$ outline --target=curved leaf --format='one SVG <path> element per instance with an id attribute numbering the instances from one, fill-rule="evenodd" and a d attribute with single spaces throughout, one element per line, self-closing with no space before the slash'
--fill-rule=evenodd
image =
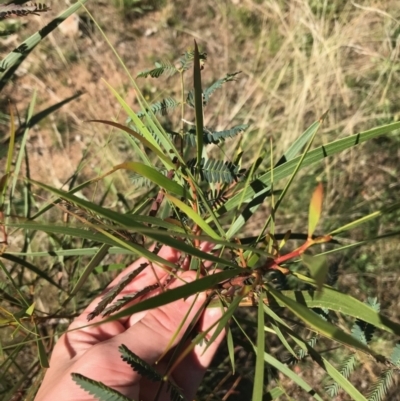
<path id="1" fill-rule="evenodd" d="M 279 371 L 290 379 L 309 394 L 319 401 L 323 401 L 323 399 L 318 395 L 314 389 L 310 386 L 298 375 L 294 372 L 286 365 L 281 362 L 268 353 L 264 353 L 264 358 L 265 362 L 269 364 L 279 370 Z"/>
<path id="2" fill-rule="evenodd" d="M 378 360 L 384 359 L 382 356 L 377 354 L 368 347 L 357 340 L 349 334 L 346 333 L 339 328 L 328 322 L 321 319 L 311 310 L 307 307 L 291 299 L 278 291 L 267 285 L 268 287 L 268 293 L 272 295 L 277 300 L 278 300 L 286 307 L 306 324 L 311 330 L 315 331 L 321 335 L 351 348 L 357 349 L 367 354 L 373 356 Z"/>
<path id="3" fill-rule="evenodd" d="M 195 281 L 167 291 L 129 307 L 107 319 L 103 320 L 98 324 L 103 324 L 126 316 L 130 316 L 136 313 L 155 308 L 175 301 L 181 299 L 186 298 L 192 295 L 214 287 L 214 286 L 227 279 L 234 277 L 243 272 L 244 268 L 236 268 L 223 271 L 223 272 L 212 274 L 206 277 L 195 280 Z"/>
<path id="4" fill-rule="evenodd" d="M 322 289 L 325 282 L 326 284 L 326 278 L 329 272 L 329 267 L 326 256 L 322 255 L 316 255 L 314 256 L 306 254 L 301 254 L 301 258 L 303 262 L 308 268 L 311 274 L 317 285 L 317 290 L 319 293 Z"/>
<path id="5" fill-rule="evenodd" d="M 154 168 L 138 162 L 126 162 L 118 165 L 108 172 L 100 177 L 95 179 L 98 180 L 107 176 L 120 169 L 129 170 L 139 174 L 147 178 L 155 184 L 168 191 L 182 197 L 189 199 L 191 198 L 187 190 L 180 185 L 176 182 L 168 178 L 159 172 Z"/>
<path id="6" fill-rule="evenodd" d="M 319 183 L 312 196 L 309 208 L 309 217 L 308 234 L 309 238 L 311 238 L 319 221 L 321 214 L 322 210 L 323 194 L 323 187 L 322 183 Z"/>
<path id="7" fill-rule="evenodd" d="M 217 239 L 221 239 L 221 237 L 205 222 L 199 214 L 198 214 L 190 207 L 183 202 L 167 193 L 165 195 L 167 199 L 168 199 L 173 203 L 181 210 L 191 219 L 207 234 L 212 238 Z"/>
<path id="8" fill-rule="evenodd" d="M 235 208 L 244 201 L 249 203 L 254 199 L 254 204 L 249 205 L 246 217 L 242 213 L 230 228 L 229 236 L 235 235 L 245 223 L 258 208 L 265 198 L 261 195 L 267 194 L 270 189 L 272 174 L 270 170 L 247 186 L 243 193 L 239 193 L 234 196 L 216 213 L 220 215 Z M 302 163 L 301 168 L 308 166 L 322 160 L 326 157 L 331 156 L 358 145 L 369 140 L 391 132 L 400 129 L 400 121 L 387 125 L 369 130 L 340 139 L 319 147 L 307 153 Z M 274 168 L 273 177 L 275 183 L 282 179 L 291 175 L 296 168 L 298 163 L 302 156 L 298 156 Z M 311 137 L 318 128 L 321 123 L 314 123 L 308 130 L 308 137 Z"/>
<path id="9" fill-rule="evenodd" d="M 118 123 L 112 121 L 102 120 L 89 120 L 89 122 L 95 122 L 102 123 L 108 125 L 113 126 L 123 131 L 132 136 L 139 141 L 146 147 L 152 151 L 161 159 L 165 162 L 172 168 L 174 168 L 174 164 L 173 164 L 171 159 L 164 155 L 164 153 L 160 151 L 160 149 L 152 144 L 144 137 L 128 127 Z"/>

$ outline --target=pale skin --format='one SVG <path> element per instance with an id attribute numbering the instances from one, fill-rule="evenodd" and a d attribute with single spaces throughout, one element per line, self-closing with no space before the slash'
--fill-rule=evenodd
<path id="1" fill-rule="evenodd" d="M 175 336 L 172 347 L 178 344 L 190 322 L 194 319 L 197 312 L 203 308 L 206 297 L 204 293 L 184 300 L 179 300 L 167 305 L 96 326 L 88 326 L 87 316 L 95 307 L 101 298 L 95 299 L 80 316 L 74 320 L 65 334 L 61 336 L 54 349 L 48 371 L 34 401 L 92 401 L 96 399 L 76 385 L 71 378 L 71 373 L 79 373 L 96 381 L 100 381 L 134 400 L 152 401 L 159 385 L 145 380 L 123 361 L 117 348 L 122 344 L 148 363 L 154 365 L 164 354 L 170 344 L 170 340 Z M 206 342 L 196 346 L 182 361 L 173 372 L 171 377 L 188 400 L 193 399 L 205 372 L 223 338 L 222 332 L 216 340 L 205 350 Z M 148 267 L 130 284 L 123 291 L 121 295 L 132 293 L 156 282 L 154 272 Z M 198 331 L 205 331 L 221 317 L 221 311 L 217 308 L 205 308 L 198 324 Z M 186 271 L 179 274 L 181 280 L 175 280 L 169 287 L 174 288 L 196 279 L 196 271 Z M 180 255 L 176 250 L 164 246 L 158 255 L 176 264 Z M 109 288 L 118 283 L 121 278 L 145 261 L 141 259 L 134 263 L 110 284 Z M 157 365 L 157 369 L 164 374 L 170 352 Z M 161 278 L 167 274 L 165 270 L 155 267 L 156 274 Z M 158 400 L 169 401 L 168 396 L 164 391 Z M 210 244 L 203 244 L 202 249 L 208 252 L 211 248 Z M 90 323 L 102 321 L 102 317 L 97 317 Z M 183 327 L 175 334 L 183 321 Z M 212 335 L 211 331 L 206 338 Z"/>

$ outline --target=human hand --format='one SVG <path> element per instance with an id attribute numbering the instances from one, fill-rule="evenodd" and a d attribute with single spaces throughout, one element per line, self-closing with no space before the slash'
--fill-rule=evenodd
<path id="1" fill-rule="evenodd" d="M 185 322 L 174 339 L 173 347 L 180 341 L 189 324 L 204 304 L 206 294 L 199 294 L 197 298 L 193 296 L 185 300 L 179 300 L 163 306 L 99 325 L 87 327 L 87 316 L 100 301 L 100 297 L 94 300 L 70 326 L 68 332 L 61 336 L 54 348 L 49 368 L 35 400 L 40 401 L 93 401 L 93 397 L 78 386 L 71 378 L 71 373 L 79 373 L 93 380 L 100 381 L 134 400 L 152 400 L 158 386 L 144 379 L 121 359 L 118 348 L 122 343 L 142 359 L 152 366 L 163 355 L 180 324 Z M 196 346 L 182 361 L 172 373 L 171 379 L 180 388 L 187 399 L 193 398 L 205 372 L 223 338 L 223 333 L 204 352 L 206 344 Z M 123 291 L 120 295 L 130 294 L 157 282 L 152 269 L 148 268 L 141 273 Z M 222 315 L 218 308 L 205 309 L 199 324 L 201 332 L 207 329 Z M 158 254 L 173 263 L 178 263 L 179 251 L 164 246 Z M 179 275 L 182 280 L 177 280 L 168 288 L 175 288 L 185 282 L 193 281 L 196 277 L 195 271 L 186 271 Z M 119 282 L 122 277 L 139 266 L 144 260 L 140 259 L 122 272 L 107 288 L 111 288 Z M 157 364 L 156 369 L 163 373 L 168 361 L 168 355 Z M 155 266 L 155 272 L 159 278 L 168 274 L 162 269 Z M 168 394 L 164 393 L 159 400 L 169 400 Z M 102 321 L 102 317 L 96 317 L 92 322 Z M 184 318 L 189 311 L 188 317 Z"/>

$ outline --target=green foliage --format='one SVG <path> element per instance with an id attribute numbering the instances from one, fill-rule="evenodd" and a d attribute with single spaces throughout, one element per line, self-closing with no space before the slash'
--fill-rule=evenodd
<path id="1" fill-rule="evenodd" d="M 170 111 L 176 109 L 180 104 L 180 102 L 179 102 L 174 99 L 170 97 L 169 97 L 157 102 L 150 105 L 150 109 L 146 111 L 146 112 L 141 112 L 137 113 L 138 118 L 143 118 L 146 114 L 147 111 L 147 113 L 151 110 L 152 113 L 157 114 L 165 115 Z M 130 121 L 130 119 L 128 119 L 128 124 Z"/>
<path id="2" fill-rule="evenodd" d="M 351 331 L 353 336 L 365 344 L 370 343 L 375 330 L 374 326 L 362 321 L 362 320 L 357 319 Z M 368 298 L 367 303 L 371 308 L 377 312 L 381 311 L 380 310 L 380 304 L 378 303 L 376 298 Z"/>
<path id="3" fill-rule="evenodd" d="M 172 76 L 177 73 L 178 73 L 179 70 L 174 65 L 167 61 L 165 62 L 156 62 L 155 64 L 155 68 L 147 70 L 140 72 L 137 76 L 138 78 L 142 77 L 146 78 L 149 76 L 153 78 L 158 78 L 162 75 L 164 74 L 168 76 Z"/>
<path id="4" fill-rule="evenodd" d="M 394 365 L 398 367 L 400 366 L 400 343 L 397 343 L 391 355 L 390 359 L 393 364 Z"/>
<path id="5" fill-rule="evenodd" d="M 392 374 L 398 365 L 400 352 L 397 345 L 390 358 L 369 347 L 377 327 L 391 337 L 400 335 L 400 326 L 380 312 L 378 303 L 372 298 L 366 304 L 332 286 L 336 284 L 336 276 L 332 279 L 327 254 L 340 252 L 346 248 L 340 235 L 369 220 L 378 218 L 382 213 L 374 212 L 321 235 L 314 232 L 321 223 L 323 196 L 322 186 L 311 207 L 314 217 L 308 231 L 306 221 L 302 232 L 280 231 L 277 220 L 289 189 L 302 169 L 348 149 L 359 150 L 358 144 L 398 131 L 400 123 L 396 122 L 329 142 L 312 150 L 313 141 L 324 122 L 325 114 L 311 125 L 277 158 L 269 154 L 262 143 L 256 161 L 239 140 L 235 150 L 218 151 L 211 157 L 208 153 L 210 144 L 220 145 L 230 138 L 246 137 L 247 125 L 240 124 L 223 131 L 204 127 L 204 118 L 223 84 L 233 82 L 237 73 L 229 74 L 202 90 L 202 73 L 206 57 L 195 45 L 194 51 L 185 53 L 176 64 L 168 61 L 157 62 L 154 68 L 139 73 L 138 77 L 176 77 L 181 83 L 181 102 L 169 96 L 149 106 L 133 80 L 141 110 L 135 113 L 115 89 L 108 85 L 111 92 L 129 117 L 130 128 L 113 121 L 95 121 L 117 128 L 130 139 L 136 160 L 118 164 L 105 174 L 77 185 L 74 180 L 66 192 L 29 179 L 29 185 L 51 196 L 48 203 L 39 205 L 34 211 L 27 201 L 28 215 L 12 215 L 9 207 L 4 229 L 19 230 L 34 237 L 42 232 L 51 239 L 51 253 L 59 257 L 75 257 L 81 264 L 68 266 L 70 274 L 67 285 L 61 286 L 49 272 L 38 269 L 39 262 L 26 262 L 27 252 L 20 251 L 16 256 L 4 250 L 2 256 L 57 291 L 63 303 L 53 316 L 62 316 L 63 308 L 83 293 L 82 304 L 87 302 L 89 279 L 103 261 L 114 256 L 128 255 L 127 264 L 134 255 L 147 259 L 104 295 L 88 318 L 111 315 L 113 319 L 118 319 L 206 291 L 209 302 L 223 308 L 224 312 L 208 344 L 231 322 L 243 334 L 239 344 L 256 355 L 253 398 L 258 399 L 282 393 L 267 389 L 265 370 L 271 367 L 278 370 L 304 391 L 318 400 L 324 399 L 324 389 L 311 387 L 305 379 L 280 361 L 273 348 L 266 347 L 265 336 L 275 336 L 299 364 L 310 358 L 334 381 L 325 391 L 332 397 L 342 388 L 353 400 L 366 400 L 350 381 L 357 362 L 355 350 L 388 367 L 371 390 L 371 399 L 381 399 L 390 387 Z M 88 201 L 81 193 L 93 194 L 101 181 L 118 171 L 134 172 L 151 182 L 152 187 L 125 208 L 115 210 L 102 202 Z M 17 328 L 17 333 L 29 333 L 28 324 L 35 328 L 48 317 L 28 308 L 32 304 L 31 295 L 21 290 L 5 267 L 1 266 L 15 293 L 7 289 L 9 302 L 20 307 L 24 320 L 14 312 L 7 316 L 6 324 Z M 183 399 L 177 388 L 125 347 L 120 346 L 123 358 L 136 372 L 167 387 L 172 399 Z M 166 267 L 164 282 L 159 280 L 135 293 L 118 298 L 129 283 L 153 264 Z M 74 374 L 73 379 L 84 389 L 100 399 L 122 401 L 125 397 L 102 384 Z M 198 279 L 174 289 L 167 288 L 184 262 L 193 270 L 198 269 Z M 179 126 L 172 135 L 155 116 L 173 110 L 180 110 Z M 246 324 L 237 318 L 239 307 L 258 305 L 257 320 Z M 56 224 L 42 220 L 42 216 L 57 207 L 74 221 Z M 350 355 L 341 358 L 343 364 L 337 369 L 328 361 L 334 357 L 325 350 L 339 345 Z M 182 256 L 177 264 L 164 259 L 157 253 L 162 244 L 173 248 Z M 249 234 L 245 225 L 267 201 L 256 233 Z M 361 246 L 364 241 L 377 241 L 399 234 L 395 226 L 385 237 L 367 237 L 350 246 Z M 350 335 L 349 330 L 329 314 L 355 319 Z M 298 260 L 324 261 L 304 271 Z M 204 252 L 200 246 L 203 240 L 216 245 L 211 253 Z M 189 73 L 193 66 L 193 86 L 187 90 L 184 77 Z M 193 335 L 193 345 L 202 343 L 207 333 Z M 232 365 L 237 338 L 231 336 L 230 355 Z M 6 177 L 1 181 L 6 191 L 11 168 L 10 162 Z M 398 209 L 398 205 L 390 205 L 383 209 L 390 213 Z M 204 268 L 210 264 L 217 269 L 210 274 Z M 9 200 L 14 201 L 14 192 L 10 190 Z M 149 250 L 149 243 L 156 243 L 155 249 Z M 81 304 L 74 301 L 74 313 Z M 250 164 L 249 169 L 242 168 L 242 163 Z M 175 363 L 181 355 L 173 355 Z M 29 257 L 43 256 L 40 252 Z M 16 128 L 11 126 L 12 138 Z M 295 322 L 299 330 L 292 329 Z"/>
<path id="6" fill-rule="evenodd" d="M 230 74 L 228 74 L 224 77 L 223 78 L 216 81 L 203 91 L 203 102 L 204 106 L 208 104 L 211 96 L 216 90 L 221 88 L 223 84 L 227 83 L 228 82 L 234 81 L 236 76 L 240 73 L 240 72 L 241 71 Z M 186 102 L 189 106 L 194 107 L 194 92 L 195 91 L 191 90 L 187 93 Z"/>
<path id="7" fill-rule="evenodd" d="M 390 361 L 393 365 L 389 368 L 384 370 L 379 376 L 375 383 L 371 386 L 370 391 L 368 397 L 368 401 L 380 401 L 385 399 L 386 394 L 393 385 L 393 376 L 399 372 L 400 362 L 400 344 L 397 343 L 391 355 Z"/>
<path id="8" fill-rule="evenodd" d="M 368 401 L 380 401 L 384 399 L 385 395 L 393 384 L 393 376 L 394 372 L 393 369 L 387 369 L 379 376 L 379 380 L 373 385 L 368 396 Z"/>
<path id="9" fill-rule="evenodd" d="M 137 372 L 143 377 L 151 381 L 160 383 L 164 382 L 164 378 L 157 371 L 131 351 L 125 345 L 121 345 L 119 348 L 123 361 L 130 365 L 133 370 Z M 185 400 L 178 387 L 168 380 L 166 386 L 172 401 L 176 401 Z"/>
<path id="10" fill-rule="evenodd" d="M 94 396 L 97 400 L 104 401 L 131 401 L 130 399 L 117 391 L 110 388 L 102 383 L 88 378 L 80 374 L 72 373 L 72 379 L 83 389 L 90 394 Z"/>
<path id="11" fill-rule="evenodd" d="M 393 383 L 392 377 L 395 370 L 396 362 L 395 362 L 398 351 L 398 346 L 396 346 L 389 361 L 394 365 L 391 369 L 385 369 L 380 375 L 378 379 L 371 388 L 368 398 L 369 401 L 379 401 L 383 400 L 385 395 Z M 367 345 L 372 341 L 372 338 L 376 328 L 372 325 L 360 319 L 357 318 L 351 330 L 352 335 L 359 341 Z M 339 369 L 340 374 L 347 378 L 354 372 L 358 364 L 357 361 L 357 354 L 352 354 L 343 361 Z M 336 397 L 340 389 L 339 383 L 333 383 L 326 387 L 326 391 L 330 397 Z M 376 298 L 369 298 L 365 303 L 378 313 L 380 310 L 380 305 Z"/>
<path id="12" fill-rule="evenodd" d="M 351 373 L 355 370 L 357 363 L 357 359 L 354 353 L 353 355 L 348 356 L 342 363 L 338 369 L 340 374 L 347 379 L 349 379 Z M 325 387 L 325 390 L 330 397 L 336 397 L 338 394 L 340 389 L 340 385 L 339 384 L 335 382 Z"/>
<path id="13" fill-rule="evenodd" d="M 0 20 L 13 17 L 22 17 L 26 16 L 30 14 L 38 15 L 42 12 L 46 12 L 50 10 L 50 8 L 44 4 L 38 3 L 30 6 L 24 5 L 19 5 L 10 3 L 5 5 L 0 5 Z"/>
<path id="14" fill-rule="evenodd" d="M 121 354 L 122 360 L 131 366 L 133 370 L 137 372 L 142 376 L 149 380 L 153 381 L 157 381 L 161 382 L 163 380 L 163 376 L 157 372 L 157 371 L 131 351 L 123 344 L 118 348 Z"/>
<path id="15" fill-rule="evenodd" d="M 248 128 L 248 124 L 242 124 L 223 131 L 211 131 L 204 127 L 203 128 L 203 140 L 205 145 L 212 144 L 220 144 L 224 142 L 228 138 L 232 138 L 243 132 Z M 196 143 L 196 133 L 195 129 L 189 129 L 185 134 L 187 137 L 190 144 L 194 147 Z"/>
<path id="16" fill-rule="evenodd" d="M 158 373 L 157 371 L 122 344 L 119 348 L 122 360 L 128 364 L 132 369 L 143 377 L 151 381 L 161 383 L 159 384 L 166 384 L 167 391 L 169 394 L 171 401 L 184 401 L 185 399 L 178 387 L 169 380 L 165 383 L 163 376 Z M 76 383 L 90 394 L 95 396 L 99 401 L 129 401 L 130 399 L 113 389 L 99 382 L 90 379 L 80 374 L 72 373 L 72 378 Z"/>
<path id="17" fill-rule="evenodd" d="M 199 172 L 201 180 L 210 183 L 222 183 L 229 184 L 235 181 L 239 181 L 243 175 L 245 171 L 238 166 L 231 162 L 227 161 L 217 160 L 209 158 L 206 161 L 203 157 L 200 162 L 201 163 L 197 163 L 197 158 L 188 161 L 187 166 L 192 173 L 192 174 L 196 174 L 196 172 Z"/>

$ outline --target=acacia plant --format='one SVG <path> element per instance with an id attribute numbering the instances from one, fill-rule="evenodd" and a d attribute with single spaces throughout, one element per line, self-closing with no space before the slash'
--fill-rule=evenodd
<path id="1" fill-rule="evenodd" d="M 234 328 L 240 329 L 255 357 L 253 400 L 276 399 L 285 392 L 281 385 L 265 384 L 265 368 L 269 366 L 280 372 L 317 400 L 335 395 L 340 387 L 354 400 L 367 400 L 348 378 L 358 354 L 363 353 L 387 369 L 371 390 L 370 400 L 382 399 L 400 362 L 398 345 L 385 356 L 375 352 L 370 346 L 372 327 L 399 336 L 400 326 L 381 314 L 375 301 L 366 304 L 334 288 L 338 273 L 329 266 L 326 254 L 343 251 L 349 245 L 342 245 L 341 234 L 381 214 L 397 210 L 398 203 L 325 233 L 316 232 L 323 208 L 323 184 L 319 183 L 310 197 L 308 228 L 301 232 L 279 232 L 276 221 L 288 190 L 301 169 L 366 141 L 399 129 L 400 123 L 393 123 L 313 148 L 313 141 L 324 121 L 324 116 L 310 126 L 274 164 L 269 153 L 263 150 L 254 160 L 239 148 L 228 158 L 211 158 L 207 152 L 209 145 L 220 145 L 231 138 L 246 135 L 247 125 L 239 124 L 220 132 L 204 125 L 204 118 L 210 99 L 222 85 L 233 83 L 240 72 L 229 73 L 206 88 L 202 83 L 202 68 L 208 57 L 195 46 L 193 51 L 185 53 L 177 64 L 158 62 L 155 67 L 139 74 L 138 78 L 170 76 L 176 75 L 181 83 L 181 99 L 169 97 L 149 105 L 141 94 L 135 80 L 131 81 L 137 92 L 140 110 L 134 111 L 117 91 L 107 84 L 129 118 L 126 125 L 112 121 L 98 120 L 92 122 L 110 125 L 126 134 L 138 158 L 117 165 L 104 175 L 71 187 L 67 192 L 30 180 L 30 184 L 53 195 L 52 199 L 28 220 L 21 218 L 8 219 L 4 229 L 19 229 L 45 232 L 54 238 L 61 235 L 84 240 L 79 250 L 71 241 L 68 249 L 62 246 L 53 248 L 54 255 L 84 254 L 92 257 L 81 271 L 74 271 L 74 283 L 62 289 L 48 274 L 40 273 L 50 286 L 58 286 L 62 306 L 51 315 L 54 319 L 75 298 L 111 251 L 143 256 L 149 260 L 126 277 L 107 294 L 88 317 L 89 321 L 97 315 L 115 319 L 162 305 L 206 290 L 210 306 L 225 308 L 223 316 L 216 324 L 210 342 L 223 330 L 227 331 L 228 347 L 231 364 L 235 366 L 234 354 L 235 341 Z M 149 181 L 150 188 L 137 203 L 123 213 L 89 201 L 74 193 L 120 170 L 125 170 L 134 174 L 133 182 L 137 185 L 139 180 Z M 182 252 L 182 260 L 199 273 L 199 279 L 176 289 L 167 289 L 181 266 L 172 264 L 156 254 L 161 245 L 170 246 Z M 173 400 L 184 399 L 177 387 L 169 380 L 168 375 L 161 375 L 121 344 L 120 351 L 123 359 L 142 375 L 167 387 Z M 128 283 L 153 263 L 171 268 L 164 281 L 128 296 L 118 296 Z M 290 362 L 300 363 L 306 357 L 311 358 L 326 374 L 334 384 L 327 384 L 326 390 L 315 389 L 289 367 Z M 125 396 L 89 378 L 74 373 L 73 379 L 83 388 L 101 400 L 128 400 Z M 349 361 L 343 361 L 344 367 L 337 369 L 318 348 L 321 339 L 349 349 Z M 244 234 L 245 224 L 263 203 L 269 203 L 270 212 L 261 230 L 251 236 Z M 39 222 L 39 217 L 56 206 L 79 223 L 61 224 Z M 246 331 L 246 324 L 236 313 L 244 305 L 258 309 L 251 326 L 256 328 L 256 338 Z M 156 115 L 175 111 L 180 113 L 180 124 L 174 131 L 165 129 Z M 276 336 L 291 356 L 284 360 L 266 348 L 267 336 Z M 32 306 L 26 309 L 25 322 L 35 329 L 45 317 Z M 351 333 L 334 319 L 335 313 L 356 321 Z M 202 240 L 214 243 L 214 251 L 207 254 L 198 248 Z M 186 91 L 184 76 L 193 70 L 193 87 Z M 207 333 L 203 332 L 194 337 L 191 346 L 204 340 Z M 205 261 L 213 262 L 213 269 L 206 271 L 202 268 Z M 22 262 L 5 251 L 3 257 Z M 36 330 L 38 348 L 44 340 Z M 304 330 L 293 329 L 293 321 L 302 326 Z M 153 251 L 148 250 L 149 243 L 156 243 Z M 323 251 L 325 244 L 331 244 L 330 251 Z M 293 246 L 293 240 L 302 241 L 298 247 Z M 22 321 L 18 320 L 19 330 L 23 330 Z M 148 297 L 157 289 L 158 295 Z M 298 270 L 299 261 L 305 266 Z M 367 238 L 376 241 L 384 238 Z"/>
<path id="2" fill-rule="evenodd" d="M 204 126 L 203 119 L 210 97 L 221 86 L 235 79 L 237 72 L 228 74 L 203 90 L 201 71 L 207 54 L 199 52 L 196 45 L 194 51 L 185 53 L 177 66 L 166 62 L 157 62 L 154 68 L 140 73 L 138 77 L 158 78 L 163 75 L 178 75 L 182 84 L 182 95 L 180 100 L 169 97 L 150 105 L 139 95 L 142 110 L 134 113 L 114 89 L 110 88 L 128 115 L 128 126 L 109 121 L 95 121 L 118 128 L 129 135 L 141 161 L 129 161 L 115 166 L 107 175 L 123 168 L 136 174 L 135 183 L 139 176 L 155 185 L 153 200 L 141 206 L 140 212 L 123 215 L 82 200 L 74 195 L 40 185 L 65 201 L 112 227 L 112 233 L 98 229 L 116 244 L 148 258 L 153 263 L 161 263 L 156 253 L 162 243 L 180 250 L 194 269 L 200 269 L 204 260 L 212 261 L 219 272 L 207 275 L 176 290 L 168 290 L 169 283 L 180 266 L 173 266 L 170 278 L 163 282 L 119 299 L 117 294 L 149 264 L 144 264 L 106 295 L 87 319 L 100 315 L 118 318 L 201 291 L 208 291 L 210 302 L 226 310 L 210 342 L 223 330 L 228 330 L 230 354 L 233 359 L 235 341 L 226 325 L 231 319 L 243 329 L 241 322 L 235 318 L 235 312 L 242 306 L 252 305 L 258 309 L 256 340 L 247 338 L 256 355 L 253 399 L 261 399 L 266 393 L 273 399 L 284 393 L 280 387 L 264 388 L 264 365 L 274 367 L 316 398 L 322 401 L 322 396 L 275 355 L 266 352 L 264 326 L 277 336 L 291 356 L 291 362 L 299 363 L 307 356 L 322 368 L 334 383 L 325 389 L 333 397 L 341 387 L 355 400 L 367 399 L 349 382 L 348 377 L 354 363 L 347 360 L 339 371 L 318 350 L 318 339 L 323 337 L 349 348 L 351 361 L 357 359 L 354 351 L 365 353 L 387 368 L 377 383 L 371 387 L 370 400 L 382 399 L 399 364 L 399 348 L 395 347 L 391 354 L 381 356 L 369 347 L 371 327 L 377 328 L 396 335 L 400 334 L 400 326 L 382 315 L 374 305 L 365 304 L 333 287 L 337 277 L 328 264 L 325 252 L 321 251 L 321 244 L 333 244 L 330 253 L 343 251 L 339 235 L 378 215 L 371 214 L 324 234 L 315 234 L 323 203 L 323 183 L 318 184 L 310 200 L 308 230 L 302 233 L 276 232 L 275 220 L 288 189 L 301 168 L 367 140 L 400 128 L 400 123 L 390 124 L 312 149 L 313 140 L 325 116 L 310 126 L 289 148 L 276 164 L 262 171 L 262 155 L 245 168 L 240 163 L 246 153 L 238 152 L 231 160 L 207 157 L 207 145 L 221 143 L 238 135 L 246 135 L 246 125 L 238 125 L 219 132 Z M 179 389 L 138 358 L 122 344 L 120 349 L 123 359 L 144 376 L 166 385 L 171 390 L 171 399 L 182 399 Z M 271 214 L 266 217 L 263 229 L 251 237 L 240 235 L 246 222 L 264 201 L 270 201 Z M 113 390 L 80 375 L 74 375 L 74 380 L 100 399 L 107 396 L 118 397 Z M 180 109 L 182 125 L 175 132 L 165 131 L 155 115 Z M 332 311 L 357 319 L 351 335 L 334 321 Z M 213 241 L 217 254 L 206 254 L 198 249 L 202 240 Z M 283 313 L 285 309 L 308 329 L 303 332 L 293 330 L 290 319 Z M 183 78 L 193 64 L 193 88 L 186 93 Z M 164 291 L 159 295 L 141 302 L 140 298 L 161 286 Z M 150 241 L 158 243 L 152 255 L 143 246 Z M 300 246 L 285 251 L 293 239 L 303 241 Z M 307 269 L 301 272 L 293 268 L 300 259 Z M 200 333 L 192 343 L 203 341 L 206 333 Z M 193 108 L 194 122 L 184 118 Z M 289 181 L 277 192 L 280 181 L 287 177 Z M 315 333 L 308 341 L 306 331 Z M 86 273 L 96 265 L 88 264 Z M 125 306 L 133 301 L 138 301 L 132 306 Z M 390 205 L 392 211 L 399 205 Z"/>

